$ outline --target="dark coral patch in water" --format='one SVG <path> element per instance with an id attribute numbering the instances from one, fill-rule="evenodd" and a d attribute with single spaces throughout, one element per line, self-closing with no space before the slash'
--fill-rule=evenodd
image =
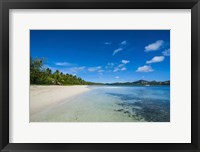
<path id="1" fill-rule="evenodd" d="M 169 100 L 165 100 L 146 98 L 138 98 L 131 95 L 118 94 L 112 93 L 107 93 L 110 95 L 120 98 L 120 102 L 118 103 L 116 103 L 124 109 L 119 109 L 114 111 L 122 112 L 130 117 L 130 116 L 134 118 L 134 119 L 141 120 L 142 118 L 150 122 L 169 122 L 170 120 L 170 105 Z M 137 101 L 135 102 L 130 102 L 132 101 Z M 127 110 L 128 109 L 130 110 Z"/>

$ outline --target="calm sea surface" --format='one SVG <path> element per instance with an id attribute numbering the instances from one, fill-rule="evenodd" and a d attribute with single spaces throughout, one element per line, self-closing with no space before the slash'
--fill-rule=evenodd
<path id="1" fill-rule="evenodd" d="M 61 102 L 60 103 L 47 108 L 44 110 L 30 117 L 30 121 L 33 122 L 170 122 L 170 86 L 88 86 L 91 90 L 87 92 Z"/>

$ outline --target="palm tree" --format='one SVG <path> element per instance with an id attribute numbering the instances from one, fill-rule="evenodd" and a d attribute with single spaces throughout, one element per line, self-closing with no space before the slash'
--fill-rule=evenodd
<path id="1" fill-rule="evenodd" d="M 48 75 L 51 75 L 52 72 L 51 69 L 47 68 L 46 71 Z"/>
<path id="2" fill-rule="evenodd" d="M 60 78 L 60 74 L 59 70 L 56 70 L 53 74 L 53 75 L 55 82 L 56 85 L 60 85 L 60 81 L 59 83 Z"/>

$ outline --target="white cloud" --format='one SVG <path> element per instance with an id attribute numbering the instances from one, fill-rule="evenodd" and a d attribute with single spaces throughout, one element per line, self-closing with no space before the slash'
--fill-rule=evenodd
<path id="1" fill-rule="evenodd" d="M 106 42 L 103 44 L 108 45 L 112 44 L 112 42 Z"/>
<path id="2" fill-rule="evenodd" d="M 146 46 L 145 48 L 145 52 L 154 51 L 158 50 L 163 46 L 164 42 L 163 40 L 159 40 L 155 42 Z"/>
<path id="3" fill-rule="evenodd" d="M 82 67 L 77 67 L 77 69 L 81 70 L 85 69 L 85 66 L 80 66 Z"/>
<path id="4" fill-rule="evenodd" d="M 60 69 L 56 68 L 53 69 L 59 70 L 59 71 L 64 73 L 64 74 L 68 73 L 69 74 L 76 74 L 78 72 L 82 71 L 87 67 L 83 66 L 78 67 L 66 68 L 62 69 L 64 68 Z M 56 70 L 51 70 L 54 71 Z"/>
<path id="5" fill-rule="evenodd" d="M 126 67 L 124 67 L 120 70 L 123 71 L 127 70 L 126 69 Z"/>
<path id="6" fill-rule="evenodd" d="M 115 67 L 114 68 L 113 72 L 121 71 L 125 71 L 126 69 L 125 65 L 129 63 L 131 61 L 126 60 L 122 60 L 121 63 L 122 64 L 120 64 Z"/>
<path id="7" fill-rule="evenodd" d="M 113 71 L 114 72 L 123 71 L 128 70 L 126 69 L 128 68 L 124 67 L 121 68 L 115 67 Z"/>
<path id="8" fill-rule="evenodd" d="M 117 66 L 116 68 L 114 68 L 113 72 L 116 72 L 120 70 Z"/>
<path id="9" fill-rule="evenodd" d="M 73 73 L 77 73 L 75 72 L 81 71 L 85 69 L 85 66 L 80 66 L 82 67 L 74 67 L 69 69 L 70 74 L 72 72 Z"/>
<path id="10" fill-rule="evenodd" d="M 99 74 L 100 73 L 104 72 L 104 70 L 98 70 Z"/>
<path id="11" fill-rule="evenodd" d="M 127 43 L 128 42 L 124 40 L 124 42 L 123 40 L 120 44 L 119 43 L 120 47 L 114 50 L 112 56 L 113 54 L 113 56 L 119 52 L 123 51 L 126 47 Z"/>
<path id="12" fill-rule="evenodd" d="M 113 54 L 113 56 L 119 52 L 120 52 L 124 49 L 120 48 L 117 48 L 119 49 L 114 50 L 112 56 Z"/>
<path id="13" fill-rule="evenodd" d="M 127 41 L 125 40 L 121 42 L 120 45 L 127 45 Z"/>
<path id="14" fill-rule="evenodd" d="M 118 66 L 119 68 L 124 66 L 126 64 L 119 64 Z"/>
<path id="15" fill-rule="evenodd" d="M 129 63 L 131 61 L 127 60 L 122 60 L 121 63 L 123 64 L 119 64 L 118 67 L 122 67 Z"/>
<path id="16" fill-rule="evenodd" d="M 116 79 L 119 79 L 119 76 L 115 76 Z"/>
<path id="17" fill-rule="evenodd" d="M 94 72 L 102 68 L 101 66 L 96 66 L 98 67 L 90 67 L 89 66 L 88 71 L 93 72 Z"/>
<path id="18" fill-rule="evenodd" d="M 154 71 L 151 66 L 145 65 L 141 67 L 137 67 L 139 68 L 135 71 L 138 72 L 150 72 Z"/>
<path id="19" fill-rule="evenodd" d="M 110 62 L 112 63 L 106 63 L 108 64 L 104 67 L 107 69 L 113 68 L 114 64 L 115 63 Z"/>
<path id="20" fill-rule="evenodd" d="M 161 62 L 166 58 L 163 56 L 156 56 L 151 59 L 151 60 L 145 62 L 148 64 Z"/>
<path id="21" fill-rule="evenodd" d="M 165 56 L 170 56 L 170 49 L 167 49 L 161 53 Z"/>
<path id="22" fill-rule="evenodd" d="M 124 64 L 126 64 L 130 62 L 131 61 L 125 60 L 120 61 Z"/>
<path id="23" fill-rule="evenodd" d="M 71 66 L 73 64 L 66 62 L 56 62 L 55 64 L 58 66 Z"/>

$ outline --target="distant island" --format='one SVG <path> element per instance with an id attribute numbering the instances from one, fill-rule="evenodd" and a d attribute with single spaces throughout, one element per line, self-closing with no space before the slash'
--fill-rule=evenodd
<path id="1" fill-rule="evenodd" d="M 136 86 L 145 86 L 164 85 L 170 85 L 170 81 L 154 81 L 140 80 L 132 82 L 125 82 L 107 83 L 100 83 L 90 82 L 86 81 L 81 78 L 77 77 L 76 75 L 66 74 L 63 73 L 58 70 L 57 69 L 54 73 L 50 68 L 45 68 L 44 65 L 44 59 L 40 59 L 38 58 L 34 59 L 30 58 L 30 84 L 41 85 L 117 85 Z"/>
<path id="2" fill-rule="evenodd" d="M 137 80 L 139 81 L 129 82 L 122 82 L 110 83 L 106 83 L 106 85 L 125 85 L 136 86 L 140 85 L 141 86 L 146 86 L 161 85 L 170 85 L 170 81 L 169 80 L 167 81 L 153 81 L 141 80 Z"/>

